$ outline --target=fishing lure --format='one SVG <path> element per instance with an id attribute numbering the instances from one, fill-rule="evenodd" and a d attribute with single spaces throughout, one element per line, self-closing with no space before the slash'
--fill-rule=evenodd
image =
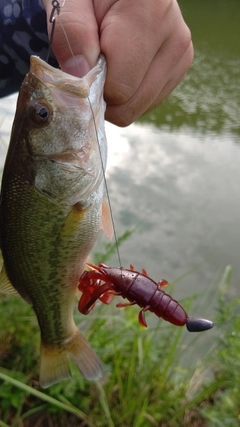
<path id="1" fill-rule="evenodd" d="M 138 318 L 139 322 L 142 326 L 147 327 L 145 316 L 145 311 L 151 311 L 159 317 L 175 325 L 180 326 L 186 325 L 189 332 L 200 332 L 213 328 L 213 322 L 206 319 L 189 317 L 182 306 L 174 299 L 161 289 L 169 284 L 166 280 L 160 280 L 158 283 L 149 278 L 146 270 L 142 268 L 142 273 L 135 271 L 132 264 L 129 269 L 110 267 L 102 263 L 97 265 L 89 264 L 86 265 L 92 270 L 88 271 L 84 271 L 79 280 L 79 289 L 82 293 L 78 306 L 79 311 L 83 314 L 88 314 L 94 307 L 98 298 L 105 304 L 109 304 L 115 295 L 120 295 L 124 298 L 128 299 L 129 303 L 117 303 L 117 307 L 125 307 L 136 304 L 141 307 Z"/>

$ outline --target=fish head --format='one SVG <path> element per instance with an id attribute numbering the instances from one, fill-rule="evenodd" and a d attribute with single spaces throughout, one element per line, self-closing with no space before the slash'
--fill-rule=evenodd
<path id="1" fill-rule="evenodd" d="M 95 67 L 83 78 L 77 78 L 51 66 L 36 56 L 32 56 L 30 62 L 30 70 L 24 80 L 20 90 L 15 121 L 13 128 L 12 139 L 15 132 L 20 136 L 16 140 L 26 155 L 31 161 L 31 174 L 36 190 L 43 194 L 55 203 L 65 203 L 71 205 L 86 199 L 96 190 L 103 180 L 103 175 L 106 164 L 107 147 L 104 126 L 105 103 L 103 99 L 103 90 L 106 72 L 106 59 L 101 55 Z"/>

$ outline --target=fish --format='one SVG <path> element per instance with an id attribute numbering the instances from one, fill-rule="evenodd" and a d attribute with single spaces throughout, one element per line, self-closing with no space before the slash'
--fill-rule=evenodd
<path id="1" fill-rule="evenodd" d="M 19 295 L 32 306 L 37 318 L 41 334 L 39 384 L 44 388 L 71 376 L 69 358 L 73 361 L 87 380 L 96 380 L 102 376 L 102 363 L 76 325 L 73 318 L 74 297 L 78 287 L 78 280 L 83 271 L 88 256 L 102 227 L 110 238 L 112 233 L 109 209 L 104 201 L 104 174 L 107 158 L 107 144 L 104 126 L 105 103 L 103 97 L 103 91 L 106 74 L 106 59 L 101 54 L 96 65 L 82 78 L 75 77 L 51 66 L 36 56 L 30 57 L 30 69 L 24 80 L 20 89 L 10 142 L 3 173 L 0 201 L 0 242 L 4 262 L 0 277 L 0 292 Z"/>

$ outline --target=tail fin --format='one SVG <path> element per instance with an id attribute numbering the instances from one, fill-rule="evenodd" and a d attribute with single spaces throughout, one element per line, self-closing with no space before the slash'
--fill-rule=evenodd
<path id="1" fill-rule="evenodd" d="M 76 327 L 76 329 L 71 338 L 60 346 L 47 346 L 42 343 L 41 348 L 40 375 L 40 383 L 41 387 L 46 388 L 64 379 L 70 378 L 71 374 L 68 357 L 72 359 L 85 378 L 89 380 L 96 380 L 100 378 L 102 374 L 101 362 L 86 340 Z"/>

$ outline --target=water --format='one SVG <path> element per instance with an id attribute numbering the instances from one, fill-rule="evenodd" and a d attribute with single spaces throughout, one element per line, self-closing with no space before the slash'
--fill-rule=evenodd
<path id="1" fill-rule="evenodd" d="M 233 265 L 234 277 L 233 289 L 238 292 L 240 277 L 239 252 L 240 240 L 240 143 L 240 125 L 239 121 L 240 101 L 240 50 L 239 35 L 240 4 L 235 1 L 209 1 L 194 2 L 187 0 L 180 2 L 186 20 L 191 29 L 195 50 L 194 64 L 183 82 L 165 103 L 133 125 L 123 131 L 108 125 L 110 153 L 108 179 L 116 225 L 120 233 L 126 228 L 130 228 L 141 222 L 142 226 L 124 246 L 121 252 L 123 264 L 128 265 L 131 261 L 139 268 L 144 265 L 155 279 L 165 277 L 171 281 L 188 271 L 195 268 L 177 287 L 176 296 L 189 295 L 193 291 L 206 291 L 212 278 L 228 264 Z"/>
<path id="2" fill-rule="evenodd" d="M 189 271 L 189 274 L 175 287 L 174 296 L 180 299 L 195 292 L 206 293 L 210 283 L 217 272 L 222 271 L 228 263 L 234 267 L 233 293 L 239 291 L 240 273 L 239 253 L 240 241 L 240 128 L 239 124 L 240 100 L 240 5 L 238 1 L 230 0 L 202 0 L 198 2 L 190 0 L 181 0 L 180 4 L 185 18 L 191 30 L 195 48 L 195 58 L 193 66 L 184 81 L 164 104 L 144 117 L 138 122 L 125 129 L 120 129 L 110 124 L 106 124 L 109 146 L 109 156 L 107 178 L 117 232 L 119 236 L 127 229 L 138 226 L 135 232 L 120 249 L 122 264 L 127 268 L 131 262 L 138 269 L 145 267 L 153 279 L 165 278 L 172 281 Z M 1 140 L 7 141 L 12 117 L 15 107 L 15 97 L 1 100 L 0 108 Z M 201 305 L 201 312 L 196 308 L 196 315 L 212 317 L 216 287 L 211 291 L 212 307 Z M 3 163 L 4 144 L 1 144 L 0 158 Z M 118 264 L 117 255 L 110 260 L 111 265 Z M 97 246 L 98 251 L 102 246 L 105 239 L 101 238 Z"/>

